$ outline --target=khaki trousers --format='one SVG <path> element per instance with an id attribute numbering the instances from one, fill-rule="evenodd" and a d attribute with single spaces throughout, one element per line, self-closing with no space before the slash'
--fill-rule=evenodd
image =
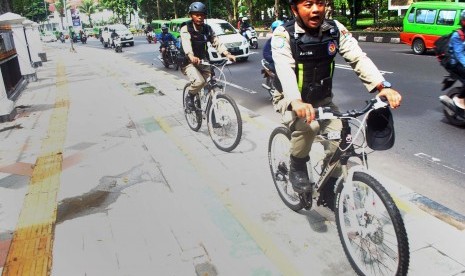
<path id="1" fill-rule="evenodd" d="M 195 95 L 196 94 L 205 86 L 206 82 L 206 80 L 210 77 L 211 73 L 210 70 L 210 66 L 206 65 L 199 65 L 195 66 L 191 63 L 186 66 L 182 68 L 181 67 L 181 72 L 188 77 L 189 81 L 190 81 L 190 85 L 188 89 L 190 93 Z"/>
<path id="2" fill-rule="evenodd" d="M 339 120 L 329 120 L 313 121 L 309 126 L 303 118 L 296 118 L 285 125 L 292 131 L 291 138 L 291 145 L 290 154 L 295 157 L 301 158 L 305 158 L 309 155 L 312 145 L 314 139 L 319 132 L 326 133 L 333 131 L 341 131 L 342 127 L 342 122 Z M 329 160 L 338 146 L 338 141 L 329 141 L 323 143 L 325 154 L 325 162 Z M 336 168 L 333 174 L 336 178 L 341 173 L 340 168 Z M 340 110 L 331 102 L 325 105 L 330 107 L 334 110 Z"/>

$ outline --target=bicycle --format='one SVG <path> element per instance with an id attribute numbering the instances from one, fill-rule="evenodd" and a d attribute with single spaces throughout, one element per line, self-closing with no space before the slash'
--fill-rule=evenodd
<path id="1" fill-rule="evenodd" d="M 274 129 L 270 136 L 268 147 L 269 164 L 275 186 L 284 204 L 295 212 L 304 209 L 311 209 L 313 199 L 317 204 L 330 208 L 334 213 L 339 236 L 345 253 L 351 265 L 358 275 L 407 275 L 409 263 L 409 248 L 408 239 L 403 220 L 399 211 L 392 198 L 380 182 L 373 177 L 368 170 L 365 136 L 365 124 L 369 114 L 373 109 L 386 108 L 387 104 L 377 97 L 368 101 L 366 106 L 360 110 L 354 110 L 343 113 L 332 111 L 328 108 L 317 108 L 317 120 L 338 119 L 342 120 L 342 130 L 323 134 L 319 132 L 313 144 L 331 141 L 339 141 L 339 146 L 328 161 L 324 161 L 324 156 L 315 159 L 320 161 L 312 167 L 311 161 L 316 157 L 313 149 L 308 164 L 310 180 L 317 179 L 312 192 L 297 194 L 293 189 L 288 177 L 289 172 L 290 144 L 291 133 L 288 128 L 281 126 Z M 342 176 L 335 180 L 329 176 L 338 165 L 342 168 Z M 356 132 L 352 133 L 351 124 L 355 125 L 354 119 L 359 124 Z M 352 165 L 353 158 L 360 160 L 362 164 Z M 355 119 L 364 114 L 363 120 Z M 349 159 L 351 164 L 349 169 Z"/>
<path id="2" fill-rule="evenodd" d="M 231 64 L 226 60 L 222 60 L 214 64 L 203 60 L 201 64 L 210 66 L 212 74 L 208 79 L 206 84 L 203 90 L 196 94 L 194 99 L 195 107 L 193 110 L 186 105 L 186 98 L 188 95 L 188 90 L 189 84 L 186 84 L 183 91 L 183 106 L 186 119 L 189 126 L 192 130 L 197 131 L 200 129 L 203 119 L 206 119 L 209 135 L 218 149 L 229 152 L 236 148 L 241 139 L 242 133 L 242 119 L 238 108 L 233 98 L 225 93 L 225 89 L 226 83 L 223 71 L 226 64 Z M 218 70 L 218 80 L 215 76 Z"/>

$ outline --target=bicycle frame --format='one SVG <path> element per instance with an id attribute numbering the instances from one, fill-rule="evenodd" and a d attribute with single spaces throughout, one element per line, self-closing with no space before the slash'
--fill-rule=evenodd
<path id="1" fill-rule="evenodd" d="M 225 76 L 223 71 L 225 66 L 230 63 L 226 60 L 224 60 L 217 66 L 206 61 L 202 61 L 201 64 L 210 66 L 210 70 L 211 72 L 210 76 L 207 81 L 205 86 L 202 91 L 199 92 L 200 99 L 201 103 L 202 114 L 205 119 L 206 113 L 210 106 L 216 103 L 217 95 L 219 93 L 224 93 L 226 86 Z M 215 68 L 220 74 L 219 78 L 215 78 Z M 221 91 L 216 90 L 213 88 L 221 88 Z M 216 82 L 221 82 L 222 84 L 221 86 Z M 205 89 L 207 90 L 205 94 Z"/>
<path id="2" fill-rule="evenodd" d="M 368 169 L 367 159 L 367 155 L 365 151 L 366 146 L 365 144 L 361 153 L 356 153 L 353 143 L 361 134 L 365 132 L 364 126 L 367 118 L 372 110 L 367 111 L 369 112 L 364 112 L 364 116 L 361 121 L 352 116 L 343 116 L 339 118 L 342 123 L 342 128 L 339 135 L 333 133 L 328 135 L 332 137 L 326 138 L 319 134 L 313 143 L 335 140 L 340 140 L 338 147 L 329 160 L 322 168 L 317 181 L 316 182 L 316 191 L 320 192 L 327 182 L 335 168 L 339 165 L 341 166 L 342 174 L 342 179 L 337 180 L 338 184 L 341 180 L 346 183 L 351 180 L 351 176 L 354 170 L 353 169 L 349 170 L 347 166 L 349 159 L 354 157 L 358 158 L 362 161 L 362 165 L 356 167 L 358 171 Z M 352 137 L 350 123 L 351 120 L 357 120 L 360 126 L 354 138 Z M 325 119 L 334 119 L 338 117 L 330 115 L 320 115 L 318 120 Z M 319 113 L 323 114 L 324 110 L 319 107 Z M 349 115 L 356 115 L 354 114 L 346 114 Z"/>

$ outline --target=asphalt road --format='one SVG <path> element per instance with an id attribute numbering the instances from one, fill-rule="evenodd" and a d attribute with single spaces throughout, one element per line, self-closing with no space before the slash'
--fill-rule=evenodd
<path id="1" fill-rule="evenodd" d="M 384 73 L 384 75 L 403 96 L 402 106 L 394 112 L 396 132 L 396 145 L 389 151 L 369 153 L 370 166 L 392 179 L 410 188 L 414 191 L 465 216 L 465 205 L 461 197 L 465 192 L 465 148 L 463 144 L 463 136 L 465 129 L 449 125 L 444 118 L 438 98 L 441 94 L 441 81 L 446 72 L 439 65 L 432 53 L 421 56 L 413 55 L 408 46 L 400 44 L 361 43 L 360 45 Z M 247 62 L 239 62 L 230 66 L 226 73 L 227 80 L 236 85 L 227 90 L 239 104 L 278 122 L 280 117 L 273 111 L 266 92 L 261 86 L 262 78 L 260 71 L 261 52 L 264 39 L 259 39 L 260 45 L 259 50 L 252 50 L 252 54 Z M 342 58 L 338 55 L 333 88 L 336 103 L 343 109 L 351 109 L 361 107 L 365 101 L 371 97 L 353 72 Z M 148 44 L 143 37 L 136 37 L 135 47 L 124 47 L 123 54 L 144 64 L 151 64 L 159 69 L 164 67 L 157 58 L 159 44 Z M 96 39 L 90 38 L 86 47 L 97 47 L 109 52 Z M 181 72 L 170 68 L 165 70 L 182 78 Z"/>

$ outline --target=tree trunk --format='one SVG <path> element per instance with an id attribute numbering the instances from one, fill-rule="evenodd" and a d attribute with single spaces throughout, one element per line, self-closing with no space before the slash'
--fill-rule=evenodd
<path id="1" fill-rule="evenodd" d="M 173 0 L 174 15 L 174 18 L 178 18 L 177 11 L 177 1 L 175 0 Z"/>
<path id="2" fill-rule="evenodd" d="M 325 12 L 325 16 L 327 19 L 331 19 L 333 18 L 334 6 L 334 2 L 333 0 L 329 0 L 327 3 Z"/>
<path id="3" fill-rule="evenodd" d="M 275 0 L 274 8 L 275 12 L 275 20 L 278 20 L 280 17 L 280 13 L 279 0 Z"/>
<path id="4" fill-rule="evenodd" d="M 0 14 L 7 13 L 5 12 L 9 12 L 13 11 L 11 9 L 12 6 L 9 0 L 1 0 L 0 3 Z"/>
<path id="5" fill-rule="evenodd" d="M 156 4 L 157 2 L 157 18 L 160 19 L 161 19 L 160 11 L 160 7 L 159 0 L 157 0 Z"/>

